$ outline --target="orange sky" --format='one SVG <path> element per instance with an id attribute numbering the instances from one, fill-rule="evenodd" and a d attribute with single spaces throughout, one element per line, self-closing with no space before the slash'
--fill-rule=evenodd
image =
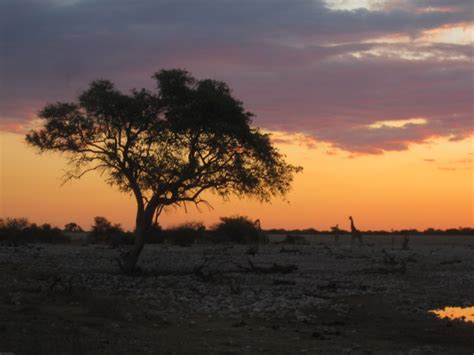
<path id="1" fill-rule="evenodd" d="M 195 3 L 157 1 L 142 4 L 110 7 L 107 2 L 75 0 L 42 2 L 27 0 L 24 7 L 12 2 L 0 2 L 0 11 L 6 14 L 4 27 L 14 35 L 3 38 L 9 51 L 2 57 L 2 94 L 0 98 L 0 217 L 26 217 L 37 223 L 51 223 L 59 227 L 73 221 L 88 229 L 97 215 L 132 229 L 135 211 L 134 200 L 106 185 L 98 175 L 88 175 L 81 180 L 60 186 L 66 160 L 55 154 L 39 155 L 24 143 L 24 132 L 37 125 L 36 112 L 48 102 L 71 100 L 95 78 L 111 79 L 120 88 L 151 87 L 150 75 L 158 69 L 184 67 L 198 78 L 213 78 L 226 82 L 248 110 L 256 114 L 255 124 L 274 133 L 274 141 L 292 164 L 304 166 L 304 172 L 298 175 L 287 201 L 274 200 L 271 204 L 262 205 L 254 201 L 233 199 L 225 203 L 209 196 L 215 210 L 169 210 L 161 216 L 160 224 L 167 226 L 187 221 L 200 221 L 212 226 L 220 217 L 239 214 L 261 219 L 263 228 L 306 228 L 327 229 L 335 224 L 348 229 L 348 215 L 353 215 L 359 229 L 441 228 L 474 227 L 474 178 L 473 73 L 472 68 L 474 39 L 473 8 L 465 1 L 442 0 L 430 5 L 428 1 L 382 0 L 329 0 L 262 2 L 236 1 L 234 5 L 212 0 Z"/>
<path id="2" fill-rule="evenodd" d="M 186 214 L 183 210 L 170 210 L 162 215 L 160 223 L 165 226 L 174 225 L 186 221 L 201 221 L 208 225 L 215 223 L 219 217 L 239 214 L 261 219 L 264 228 L 307 228 L 326 229 L 337 223 L 344 228 L 348 228 L 348 216 L 352 214 L 359 229 L 442 228 L 465 226 L 474 226 L 474 186 L 473 171 L 474 137 L 454 142 L 436 140 L 426 144 L 413 145 L 406 151 L 385 153 L 381 155 L 365 155 L 352 157 L 346 152 L 331 149 L 326 144 L 305 145 L 301 137 L 289 137 L 295 143 L 289 144 L 279 143 L 278 147 L 286 154 L 290 162 L 304 166 L 304 172 L 296 177 L 293 190 L 288 197 L 289 202 L 275 200 L 270 204 L 260 204 L 254 201 L 234 199 L 225 203 L 210 197 L 215 210 L 198 212 L 192 205 Z M 103 216 L 128 228 L 132 228 L 134 213 L 134 200 L 106 185 L 98 175 L 93 173 L 80 180 L 61 186 L 61 177 L 66 166 L 64 160 L 56 154 L 39 155 L 24 143 L 22 134 L 0 133 L 1 178 L 0 217 L 27 217 L 30 221 L 38 223 L 51 223 L 57 226 L 73 221 L 86 228 L 90 227 L 94 216 Z"/>

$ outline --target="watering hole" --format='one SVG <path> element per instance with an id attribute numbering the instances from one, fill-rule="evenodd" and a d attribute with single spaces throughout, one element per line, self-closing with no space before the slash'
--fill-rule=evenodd
<path id="1" fill-rule="evenodd" d="M 431 310 L 430 313 L 435 314 L 438 318 L 443 319 L 448 318 L 448 319 L 465 321 L 466 322 L 474 322 L 474 307 L 446 307 L 442 309 Z"/>

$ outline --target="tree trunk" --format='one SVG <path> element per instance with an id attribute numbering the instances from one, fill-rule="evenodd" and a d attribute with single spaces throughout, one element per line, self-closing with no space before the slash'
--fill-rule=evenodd
<path id="1" fill-rule="evenodd" d="M 129 251 L 122 259 L 121 267 L 123 272 L 127 273 L 131 273 L 136 271 L 136 265 L 145 243 L 145 232 L 140 227 L 139 231 L 138 227 L 134 234 L 135 238 L 133 247 Z"/>
<path id="2" fill-rule="evenodd" d="M 134 233 L 134 244 L 132 248 L 124 255 L 120 263 L 120 266 L 123 272 L 127 273 L 131 273 L 136 271 L 136 266 L 140 255 L 144 247 L 145 243 L 146 236 L 150 229 L 152 222 L 152 218 L 153 214 L 147 213 L 149 211 L 138 211 L 137 215 L 135 232 Z"/>

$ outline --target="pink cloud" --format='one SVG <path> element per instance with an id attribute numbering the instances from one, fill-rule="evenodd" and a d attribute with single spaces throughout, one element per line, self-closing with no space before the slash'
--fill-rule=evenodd
<path id="1" fill-rule="evenodd" d="M 18 131 L 27 124 L 44 104 L 60 100 L 72 100 L 91 79 L 109 78 L 125 90 L 135 86 L 153 88 L 154 84 L 149 78 L 153 72 L 164 67 L 184 67 L 198 77 L 212 77 L 227 82 L 248 109 L 256 113 L 255 124 L 267 129 L 301 134 L 309 139 L 302 143 L 313 147 L 315 142 L 322 141 L 355 154 L 379 154 L 385 151 L 407 149 L 411 144 L 422 143 L 434 137 L 446 137 L 452 140 L 465 139 L 473 134 L 473 98 L 472 46 L 434 43 L 376 43 L 372 41 L 382 36 L 418 36 L 424 31 L 471 21 L 471 16 L 465 12 L 468 1 L 418 0 L 411 2 L 409 10 L 400 11 L 400 5 L 409 2 L 398 0 L 380 9 L 349 11 L 331 11 L 322 1 L 230 2 L 224 6 L 221 2 L 205 0 L 198 5 L 194 2 L 149 2 L 134 6 L 124 0 L 118 0 L 110 12 L 104 12 L 105 2 L 80 1 L 73 6 L 57 7 L 51 3 L 25 1 L 29 10 L 9 2 L 0 4 L 0 12 L 10 14 L 1 29 L 16 35 L 7 36 L 5 44 L 10 49 L 4 57 L 6 71 L 2 72 L 2 96 L 0 100 L 0 129 Z M 425 117 L 427 124 L 369 129 L 369 125 L 377 121 L 410 119 L 417 117 Z M 435 11 L 425 11 L 430 5 Z"/>

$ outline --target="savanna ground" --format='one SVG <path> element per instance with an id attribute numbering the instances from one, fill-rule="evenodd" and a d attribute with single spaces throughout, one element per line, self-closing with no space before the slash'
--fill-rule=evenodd
<path id="1" fill-rule="evenodd" d="M 427 311 L 446 306 L 474 306 L 474 236 L 412 236 L 407 250 L 401 249 L 401 236 L 365 236 L 366 245 L 350 248 L 349 237 L 341 236 L 337 245 L 332 236 L 305 236 L 310 245 L 278 244 L 282 236 L 271 236 L 271 244 L 260 247 L 256 255 L 247 255 L 249 246 L 215 245 L 194 245 L 187 247 L 164 245 L 147 245 L 141 260 L 142 272 L 136 275 L 119 274 L 116 259 L 121 250 L 102 246 L 58 245 L 0 246 L 0 352 L 14 352 L 18 354 L 45 354 L 236 353 L 316 353 L 367 354 L 371 353 L 418 354 L 433 353 L 470 354 L 474 353 L 474 323 L 438 319 Z"/>

